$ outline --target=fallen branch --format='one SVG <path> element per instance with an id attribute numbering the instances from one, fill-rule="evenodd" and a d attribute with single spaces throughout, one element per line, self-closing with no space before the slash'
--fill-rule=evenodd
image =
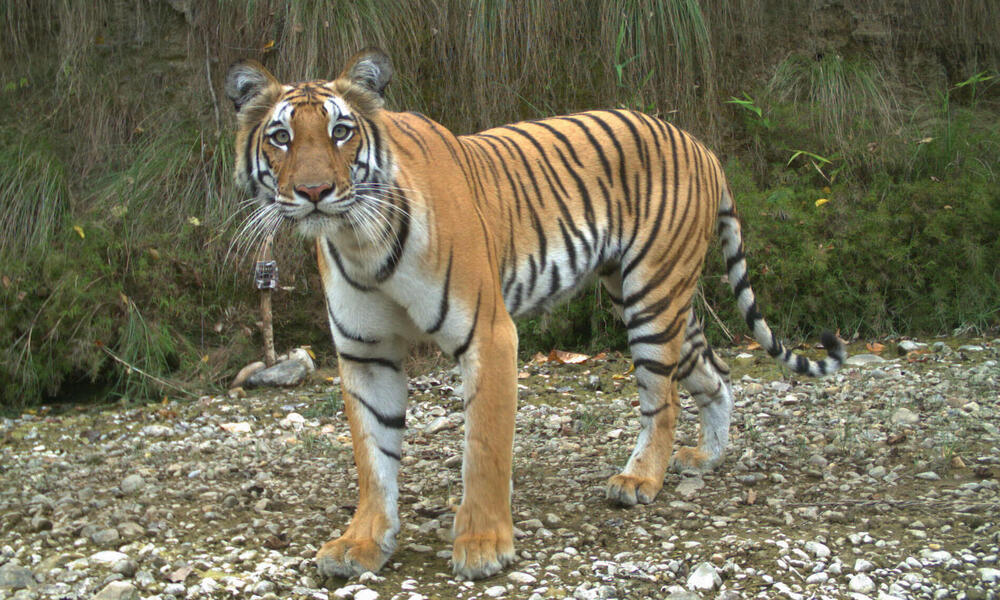
<path id="1" fill-rule="evenodd" d="M 131 371 L 134 371 L 160 385 L 174 390 L 191 397 L 197 397 L 197 395 L 183 388 L 162 379 L 156 376 L 146 372 L 124 360 L 104 345 L 99 343 L 97 346 L 115 361 L 124 366 Z"/>

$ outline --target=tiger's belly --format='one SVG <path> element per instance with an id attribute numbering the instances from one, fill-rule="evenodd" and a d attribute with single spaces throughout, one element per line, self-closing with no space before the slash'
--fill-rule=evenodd
<path id="1" fill-rule="evenodd" d="M 544 261 L 534 254 L 524 257 L 512 268 L 502 274 L 502 290 L 505 306 L 512 317 L 524 316 L 546 311 L 572 297 L 598 274 L 618 269 L 618 258 L 614 253 L 588 251 L 577 246 L 574 250 L 573 260 L 570 260 L 570 252 L 557 248 L 554 254 L 550 252 Z"/>

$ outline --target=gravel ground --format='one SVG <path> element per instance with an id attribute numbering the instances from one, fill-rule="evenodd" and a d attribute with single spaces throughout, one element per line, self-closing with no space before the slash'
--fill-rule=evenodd
<path id="1" fill-rule="evenodd" d="M 722 352 L 733 367 L 737 402 L 727 460 L 717 472 L 700 477 L 671 474 L 653 504 L 623 510 L 604 500 L 604 481 L 623 465 L 637 436 L 637 394 L 624 357 L 608 356 L 577 365 L 530 363 L 522 366 L 515 458 L 514 507 L 519 559 L 508 571 L 483 582 L 456 581 L 448 564 L 451 513 L 461 494 L 459 457 L 463 423 L 458 377 L 447 366 L 413 378 L 401 483 L 401 530 L 397 552 L 382 572 L 353 581 L 321 580 L 311 559 L 319 545 L 345 527 L 356 499 L 355 473 L 339 396 L 320 373 L 305 387 L 132 407 L 63 407 L 0 421 L 0 600 L 46 598 L 293 598 L 416 599 L 427 598 L 1000 598 L 1000 366 L 1000 340 L 930 340 L 900 356 L 895 343 L 823 380 L 788 379 L 759 350 Z M 683 444 L 696 437 L 696 416 L 687 397 L 677 436 Z"/>

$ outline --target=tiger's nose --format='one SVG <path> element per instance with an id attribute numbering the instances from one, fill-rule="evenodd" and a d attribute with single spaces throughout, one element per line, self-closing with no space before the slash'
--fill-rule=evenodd
<path id="1" fill-rule="evenodd" d="M 333 192 L 333 187 L 328 184 L 321 184 L 312 186 L 302 185 L 298 185 L 294 188 L 297 193 L 308 198 L 312 203 L 317 204 Z"/>

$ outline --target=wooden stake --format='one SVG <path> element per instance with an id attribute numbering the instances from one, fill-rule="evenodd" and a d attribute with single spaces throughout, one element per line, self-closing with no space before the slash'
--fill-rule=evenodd
<path id="1" fill-rule="evenodd" d="M 261 292 L 260 306 L 262 321 L 262 334 L 264 342 L 264 356 L 265 364 L 269 367 L 276 363 L 276 355 L 274 347 L 272 311 L 271 297 L 274 285 L 262 285 L 262 281 L 258 279 L 257 284 Z M 271 248 L 273 241 L 273 234 L 267 236 L 262 244 L 261 255 L 261 262 L 269 262 L 273 260 L 271 256 Z M 273 276 L 276 280 L 276 271 Z"/>

